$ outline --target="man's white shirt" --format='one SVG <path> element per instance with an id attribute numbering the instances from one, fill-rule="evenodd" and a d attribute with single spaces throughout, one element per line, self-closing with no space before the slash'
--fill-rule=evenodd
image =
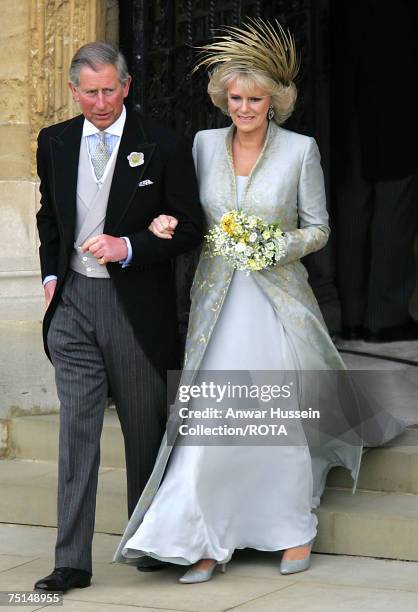
<path id="1" fill-rule="evenodd" d="M 102 177 L 97 180 L 91 160 L 91 157 L 99 141 L 99 129 L 91 123 L 88 119 L 84 119 L 82 134 L 81 146 L 86 146 L 90 163 L 91 171 L 95 181 L 100 189 L 107 175 L 112 164 L 111 163 L 117 155 L 126 119 L 126 109 L 124 105 L 121 114 L 116 121 L 105 130 L 105 141 L 108 149 L 111 154 Z M 125 237 L 120 237 L 124 239 L 128 249 L 128 255 L 126 259 L 120 262 L 123 268 L 128 266 L 132 258 L 132 247 L 129 238 Z M 44 287 L 50 281 L 58 279 L 55 275 L 48 275 L 43 280 Z"/>
<path id="2" fill-rule="evenodd" d="M 111 162 L 117 154 L 119 147 L 126 119 L 126 110 L 124 105 L 121 114 L 117 120 L 105 130 L 105 141 L 108 149 L 111 154 L 102 177 L 98 180 L 96 177 L 93 166 L 91 161 L 91 157 L 99 141 L 99 135 L 100 131 L 89 120 L 85 119 L 84 120 L 82 135 L 82 146 L 86 146 L 90 162 L 91 171 L 95 181 L 98 185 L 100 189 L 108 173 L 111 166 Z"/>

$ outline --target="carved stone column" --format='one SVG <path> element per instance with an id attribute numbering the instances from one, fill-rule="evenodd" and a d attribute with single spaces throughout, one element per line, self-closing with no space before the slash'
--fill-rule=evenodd
<path id="1" fill-rule="evenodd" d="M 4 388 L 0 402 L 0 417 L 22 410 L 35 412 L 56 409 L 57 404 L 52 377 L 52 371 L 43 352 L 41 342 L 41 321 L 43 314 L 43 293 L 40 277 L 38 257 L 38 243 L 35 216 L 39 201 L 35 162 L 36 138 L 41 127 L 69 118 L 78 112 L 70 97 L 67 84 L 69 62 L 77 48 L 88 41 L 101 40 L 118 43 L 118 0 L 20 0 L 20 2 L 2 2 L 2 27 L 0 31 L 0 360 L 2 364 L 0 375 L 0 388 Z"/>
<path id="2" fill-rule="evenodd" d="M 73 103 L 68 86 L 68 68 L 72 57 L 77 49 L 88 41 L 108 39 L 107 34 L 115 43 L 115 12 L 117 17 L 117 0 L 72 0 L 32 0 L 30 19 L 30 126 L 32 152 L 36 147 L 36 137 L 42 127 L 67 119 L 78 113 L 78 107 Z M 107 31 L 107 22 L 111 27 Z"/>

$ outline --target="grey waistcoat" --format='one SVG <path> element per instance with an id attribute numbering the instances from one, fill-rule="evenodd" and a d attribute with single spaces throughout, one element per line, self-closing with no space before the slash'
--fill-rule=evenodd
<path id="1" fill-rule="evenodd" d="M 77 188 L 75 242 L 70 264 L 72 270 L 89 277 L 110 278 L 105 265 L 100 265 L 90 252 L 80 253 L 79 247 L 89 238 L 103 233 L 105 219 L 108 201 L 117 155 L 116 153 L 108 163 L 111 164 L 105 179 L 100 188 L 94 179 L 85 141 L 84 138 L 81 143 L 78 172 Z"/>

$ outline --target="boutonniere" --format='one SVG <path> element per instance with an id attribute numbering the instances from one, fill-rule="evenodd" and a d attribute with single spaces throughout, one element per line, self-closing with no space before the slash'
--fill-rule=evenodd
<path id="1" fill-rule="evenodd" d="M 144 154 L 141 152 L 131 152 L 127 157 L 130 167 L 136 167 L 142 165 L 144 162 Z"/>

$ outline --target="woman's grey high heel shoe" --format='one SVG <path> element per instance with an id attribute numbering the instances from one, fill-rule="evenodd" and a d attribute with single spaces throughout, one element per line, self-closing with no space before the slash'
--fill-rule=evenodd
<path id="1" fill-rule="evenodd" d="M 308 554 L 305 558 L 298 560 L 288 560 L 282 559 L 280 565 L 280 574 L 285 575 L 292 574 L 302 572 L 308 570 L 310 566 L 311 553 L 312 547 L 314 540 L 312 540 L 307 544 L 310 544 L 310 549 Z"/>
<path id="2" fill-rule="evenodd" d="M 183 584 L 187 584 L 205 582 L 210 580 L 217 566 L 218 566 L 223 574 L 226 570 L 226 563 L 219 564 L 215 561 L 209 568 L 205 569 L 196 569 L 190 568 L 178 581 Z"/>

